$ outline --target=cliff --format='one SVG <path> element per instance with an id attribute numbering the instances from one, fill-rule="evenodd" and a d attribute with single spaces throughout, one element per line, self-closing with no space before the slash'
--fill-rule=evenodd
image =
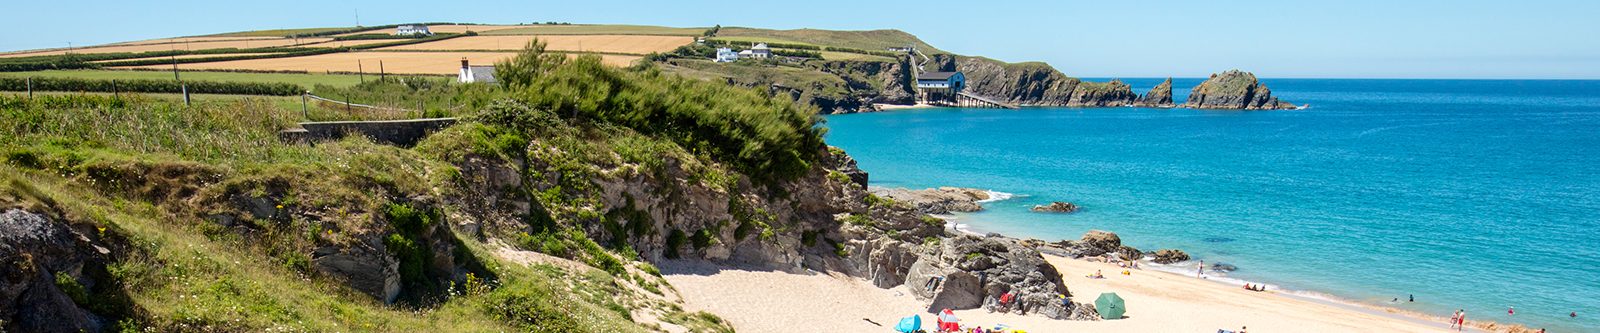
<path id="1" fill-rule="evenodd" d="M 1139 98 L 1133 105 L 1137 107 L 1146 107 L 1169 108 L 1175 106 L 1172 94 L 1172 79 L 1168 78 L 1154 87 L 1144 95 Z"/>
<path id="2" fill-rule="evenodd" d="M 1188 100 L 1183 106 L 1191 108 L 1214 109 L 1267 110 L 1294 109 L 1298 107 L 1291 103 L 1279 100 L 1271 95 L 1271 91 L 1264 85 L 1251 73 L 1238 70 L 1231 70 L 1218 74 L 1213 74 L 1205 81 L 1193 88 Z"/>
<path id="3" fill-rule="evenodd" d="M 986 58 L 940 54 L 932 56 L 926 71 L 949 71 L 958 70 L 963 72 L 969 85 L 968 91 L 983 96 L 1015 104 L 1037 106 L 1093 107 L 1122 106 L 1130 104 L 1138 97 L 1126 84 L 1116 81 L 1102 83 L 1085 81 L 1065 75 L 1048 65 L 1040 62 L 1008 63 Z"/>

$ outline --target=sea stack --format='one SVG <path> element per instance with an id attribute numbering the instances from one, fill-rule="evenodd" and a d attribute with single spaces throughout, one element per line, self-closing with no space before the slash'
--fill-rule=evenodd
<path id="1" fill-rule="evenodd" d="M 1172 94 L 1172 80 L 1169 78 L 1157 85 L 1137 100 L 1133 106 L 1140 107 L 1170 108 L 1175 106 Z"/>
<path id="2" fill-rule="evenodd" d="M 1218 74 L 1212 74 L 1209 78 L 1193 89 L 1184 107 L 1206 109 L 1270 110 L 1295 109 L 1296 105 L 1283 101 L 1271 96 L 1271 92 L 1266 86 L 1261 84 L 1253 74 L 1235 69 Z"/>

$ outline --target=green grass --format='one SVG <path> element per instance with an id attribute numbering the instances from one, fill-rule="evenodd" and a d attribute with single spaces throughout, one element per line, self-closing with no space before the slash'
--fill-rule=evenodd
<path id="1" fill-rule="evenodd" d="M 362 82 L 358 75 L 336 74 L 269 73 L 186 71 L 180 71 L 179 76 L 185 80 L 228 82 L 264 82 L 296 84 L 310 89 L 318 85 L 325 85 L 339 87 L 350 87 Z M 128 79 L 173 80 L 173 73 L 169 71 L 96 70 L 49 70 L 51 71 L 0 72 L 0 77 L 58 77 L 84 79 Z"/>
<path id="2" fill-rule="evenodd" d="M 480 34 L 485 35 L 659 35 L 682 36 L 701 36 L 707 28 L 682 28 L 636 25 L 603 25 L 575 24 L 573 25 L 532 25 L 523 27 L 488 31 Z"/>
<path id="3" fill-rule="evenodd" d="M 811 29 L 777 30 L 736 27 L 725 27 L 718 33 L 717 38 L 730 39 L 745 39 L 771 41 L 784 41 L 824 46 L 830 46 L 861 49 L 871 51 L 885 51 L 890 47 L 903 47 L 911 43 L 926 53 L 943 53 L 915 36 L 902 31 L 895 30 L 840 31 Z"/>
<path id="4" fill-rule="evenodd" d="M 896 60 L 893 58 L 875 55 L 862 54 L 849 52 L 825 51 L 820 51 L 824 60 L 863 60 L 886 61 L 891 61 Z"/>
<path id="5" fill-rule="evenodd" d="M 328 27 L 324 28 L 309 28 L 287 29 L 278 29 L 250 31 L 227 33 L 206 36 L 210 37 L 286 37 L 296 35 L 303 35 L 315 33 L 327 32 L 354 29 L 353 27 Z"/>
<path id="6" fill-rule="evenodd" d="M 771 43 L 794 44 L 823 47 L 829 45 L 815 44 L 797 41 L 777 38 L 750 36 L 717 36 L 710 39 L 715 40 L 760 43 Z"/>

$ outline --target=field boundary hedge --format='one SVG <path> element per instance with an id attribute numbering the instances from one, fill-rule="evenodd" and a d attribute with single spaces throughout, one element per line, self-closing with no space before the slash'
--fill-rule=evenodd
<path id="1" fill-rule="evenodd" d="M 128 80 L 102 80 L 50 77 L 32 77 L 32 91 L 91 92 L 167 93 L 182 93 L 184 84 L 188 86 L 188 92 L 192 94 L 217 94 L 287 96 L 302 94 L 305 90 L 298 85 L 286 83 L 242 82 L 191 81 L 136 79 Z M 4 77 L 0 79 L 0 91 L 28 91 L 28 78 Z"/>

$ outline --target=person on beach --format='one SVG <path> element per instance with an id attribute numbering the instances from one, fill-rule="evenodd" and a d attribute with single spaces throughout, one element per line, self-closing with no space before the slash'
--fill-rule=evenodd
<path id="1" fill-rule="evenodd" d="M 1575 310 L 1573 313 L 1572 311 L 1569 315 L 1570 318 L 1576 318 L 1577 316 Z"/>
<path id="2" fill-rule="evenodd" d="M 1464 311 L 1464 309 L 1462 309 L 1459 316 L 1458 315 L 1456 327 L 1458 330 L 1458 332 L 1463 330 L 1464 328 L 1466 315 Z"/>
<path id="3" fill-rule="evenodd" d="M 1197 278 L 1203 278 L 1204 274 L 1204 272 L 1205 264 L 1203 260 L 1200 260 L 1199 262 L 1197 274 Z"/>
<path id="4" fill-rule="evenodd" d="M 1508 316 L 1514 316 L 1515 312 L 1514 307 L 1508 307 Z"/>
<path id="5" fill-rule="evenodd" d="M 1449 322 L 1452 328 L 1456 328 L 1460 321 L 1461 316 L 1462 318 L 1462 313 L 1464 309 L 1454 312 Z"/>
<path id="6" fill-rule="evenodd" d="M 1408 302 L 1413 302 L 1415 301 L 1414 296 L 1414 294 L 1408 294 Z"/>

